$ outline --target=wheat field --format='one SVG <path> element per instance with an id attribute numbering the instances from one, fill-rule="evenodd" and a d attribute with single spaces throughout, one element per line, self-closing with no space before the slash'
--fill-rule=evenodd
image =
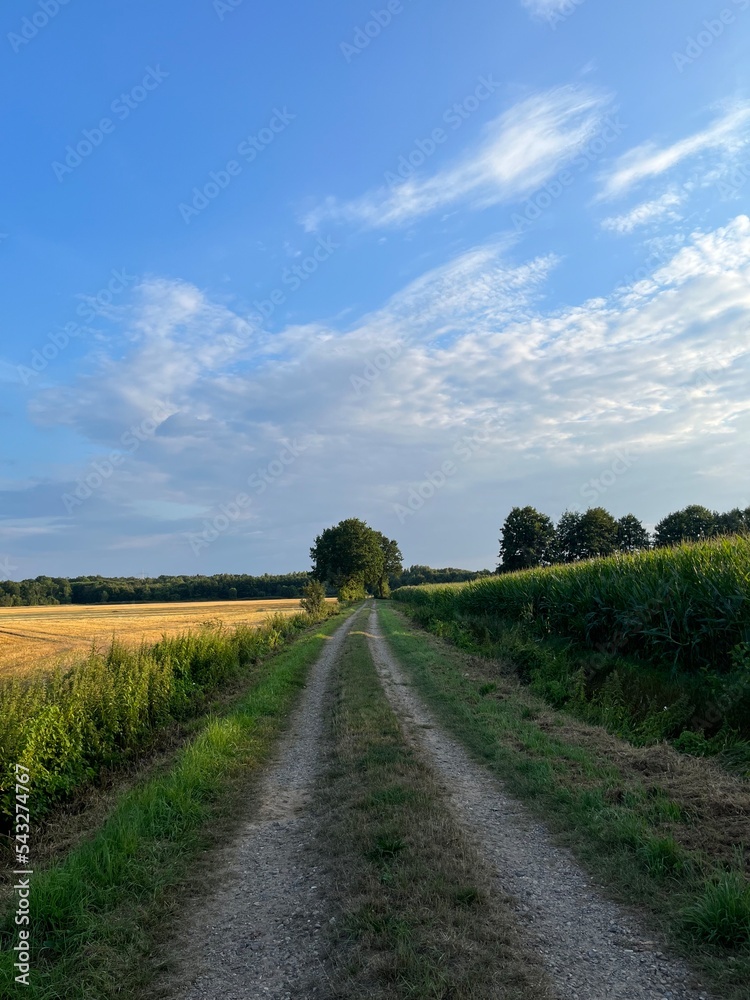
<path id="1" fill-rule="evenodd" d="M 206 623 L 230 625 L 242 624 L 261 624 L 271 614 L 290 614 L 301 611 L 299 599 L 265 599 L 252 601 L 170 603 L 142 605 L 65 605 L 0 608 L 0 679 L 49 669 L 78 659 L 95 645 L 99 648 L 108 646 L 113 637 L 128 645 L 138 645 L 143 641 L 153 644 L 165 634 L 170 635 L 197 629 Z"/>

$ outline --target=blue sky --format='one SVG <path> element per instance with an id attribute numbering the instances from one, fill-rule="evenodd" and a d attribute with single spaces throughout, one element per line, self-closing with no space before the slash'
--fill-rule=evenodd
<path id="1" fill-rule="evenodd" d="M 597 0 L 485 0 L 297 5 L 249 0 L 171 0 L 100 4 L 25 0 L 2 11 L 3 156 L 0 160 L 0 391 L 0 573 L 7 576 L 288 571 L 306 567 L 313 536 L 344 517 L 358 516 L 400 542 L 406 563 L 493 567 L 499 528 L 511 505 L 531 503 L 551 514 L 601 504 L 618 516 L 632 511 L 649 524 L 692 501 L 721 509 L 750 504 L 747 455 L 750 306 L 750 93 L 747 64 L 750 0 L 607 3 Z"/>

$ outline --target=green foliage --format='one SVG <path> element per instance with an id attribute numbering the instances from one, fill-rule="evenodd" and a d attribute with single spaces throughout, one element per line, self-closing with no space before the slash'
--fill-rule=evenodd
<path id="1" fill-rule="evenodd" d="M 390 597 L 390 578 L 401 573 L 403 557 L 396 541 L 388 538 L 380 532 L 375 532 L 382 555 L 382 565 L 377 578 L 373 581 L 375 594 L 379 598 L 383 599 Z"/>
<path id="2" fill-rule="evenodd" d="M 401 573 L 402 557 L 397 543 L 369 527 L 365 522 L 352 517 L 328 529 L 315 539 L 315 543 L 310 552 L 313 565 L 313 578 L 326 582 L 339 591 L 340 598 L 344 601 L 356 600 L 359 594 L 365 596 L 368 587 L 379 597 L 386 596 L 389 577 Z"/>
<path id="3" fill-rule="evenodd" d="M 180 602 L 210 600 L 241 600 L 300 597 L 310 574 L 301 572 L 275 576 L 265 575 L 257 577 L 246 575 L 221 574 L 210 576 L 161 576 L 157 578 L 106 578 L 98 576 L 69 579 L 40 576 L 32 580 L 16 581 L 0 581 L 0 607 L 35 605 L 153 602 Z"/>
<path id="4" fill-rule="evenodd" d="M 707 539 L 717 533 L 719 516 L 701 505 L 690 505 L 682 510 L 669 514 L 656 525 L 655 534 L 655 544 L 660 547 L 674 545 L 687 541 L 699 541 Z"/>
<path id="5" fill-rule="evenodd" d="M 648 549 L 651 544 L 651 537 L 641 522 L 633 514 L 628 514 L 617 520 L 616 541 L 616 547 L 618 551 L 625 553 L 632 553 Z"/>
<path id="6" fill-rule="evenodd" d="M 424 584 L 441 584 L 461 582 L 465 582 L 491 575 L 490 570 L 474 571 L 464 570 L 451 567 L 436 569 L 421 565 L 412 565 L 397 575 L 390 578 L 390 585 L 392 589 L 403 586 L 418 586 Z"/>
<path id="7" fill-rule="evenodd" d="M 277 575 L 252 576 L 248 575 L 220 574 L 212 576 L 162 576 L 157 579 L 145 578 L 122 578 L 80 577 L 75 579 L 40 577 L 19 582 L 0 580 L 0 607 L 69 604 L 92 604 L 101 602 L 101 591 L 106 588 L 108 603 L 186 602 L 190 601 L 300 598 L 310 575 L 306 572 Z M 459 582 L 490 574 L 489 569 L 479 573 L 454 568 L 435 569 L 425 566 L 413 566 L 402 573 L 400 564 L 390 572 L 390 587 L 428 583 Z"/>
<path id="8" fill-rule="evenodd" d="M 727 673 L 735 647 L 746 642 L 750 631 L 750 604 L 747 581 L 750 577 L 750 537 L 738 537 L 651 551 L 503 575 L 458 585 L 398 589 L 393 598 L 422 608 L 433 617 L 444 621 L 460 618 L 532 622 L 539 635 L 559 635 L 596 649 L 637 657 L 693 672 L 705 666 L 718 674 Z"/>
<path id="9" fill-rule="evenodd" d="M 507 517 L 502 529 L 499 573 L 545 566 L 556 563 L 569 563 L 621 553 L 632 554 L 649 549 L 652 541 L 649 533 L 634 514 L 628 514 L 616 520 L 602 507 L 591 508 L 585 512 L 565 510 L 555 528 L 550 518 L 530 506 L 513 508 Z M 701 541 L 720 536 L 750 534 L 750 508 L 743 510 L 737 508 L 725 513 L 713 512 L 700 505 L 692 505 L 670 514 L 657 525 L 654 541 L 655 547 L 675 546 L 687 541 Z M 402 584 L 440 581 L 414 580 Z"/>
<path id="10" fill-rule="evenodd" d="M 750 943 L 750 884 L 740 873 L 726 873 L 713 884 L 708 886 L 700 899 L 686 910 L 684 916 L 684 927 L 689 934 L 701 941 L 728 947 L 739 947 Z"/>
<path id="11" fill-rule="evenodd" d="M 326 593 L 324 585 L 319 580 L 310 580 L 305 586 L 303 590 L 303 596 L 300 603 L 304 611 L 308 614 L 315 617 L 322 617 L 326 606 Z"/>
<path id="12" fill-rule="evenodd" d="M 747 582 L 750 577 L 750 538 L 738 537 L 487 578 L 463 585 L 405 588 L 394 591 L 394 599 L 405 603 L 419 623 L 470 651 L 480 651 L 512 663 L 523 681 L 554 707 L 564 707 L 634 743 L 644 745 L 669 739 L 683 752 L 716 757 L 721 766 L 738 774 L 750 774 L 750 647 L 745 638 L 750 632 L 750 605 Z"/>
<path id="13" fill-rule="evenodd" d="M 499 572 L 507 572 L 547 565 L 554 561 L 556 538 L 554 525 L 551 519 L 530 506 L 522 507 L 514 507 L 506 518 L 502 529 Z"/>
<path id="14" fill-rule="evenodd" d="M 562 515 L 557 530 L 557 544 L 559 559 L 564 562 L 573 562 L 586 559 L 610 555 L 617 550 L 618 534 L 618 522 L 602 507 L 588 509 L 585 513 L 567 511 Z"/>
<path id="15" fill-rule="evenodd" d="M 0 684 L 0 832 L 7 827 L 11 814 L 15 763 L 23 764 L 29 769 L 37 817 L 105 768 L 134 755 L 152 742 L 157 730 L 170 722 L 197 715 L 211 693 L 230 678 L 241 675 L 267 655 L 276 651 L 311 622 L 307 614 L 289 616 L 275 615 L 259 628 L 240 626 L 231 630 L 209 625 L 198 632 L 164 638 L 154 645 L 131 650 L 114 641 L 105 656 L 93 652 L 81 664 L 46 677 Z M 318 617 L 326 617 L 328 605 L 324 605 Z"/>
<path id="16" fill-rule="evenodd" d="M 339 601 L 343 604 L 347 604 L 356 603 L 364 600 L 367 596 L 363 580 L 361 576 L 356 576 L 343 582 L 339 590 Z"/>

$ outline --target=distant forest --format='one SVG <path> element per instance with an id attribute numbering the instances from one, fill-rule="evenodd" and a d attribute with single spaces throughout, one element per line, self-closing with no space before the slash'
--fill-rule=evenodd
<path id="1" fill-rule="evenodd" d="M 260 576 L 224 574 L 209 576 L 162 576 L 149 578 L 85 576 L 70 579 L 42 576 L 20 582 L 0 581 L 0 607 L 69 604 L 184 602 L 195 601 L 222 601 L 301 597 L 303 588 L 311 576 L 306 571 L 281 575 L 265 575 Z M 424 566 L 412 566 L 390 582 L 392 587 L 422 583 L 460 582 L 473 579 L 490 571 L 475 572 L 451 568 L 435 569 Z"/>

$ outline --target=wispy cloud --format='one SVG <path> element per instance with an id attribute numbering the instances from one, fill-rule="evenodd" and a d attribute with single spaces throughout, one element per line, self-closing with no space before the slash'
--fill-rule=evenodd
<path id="1" fill-rule="evenodd" d="M 383 186 L 353 200 L 343 202 L 332 196 L 302 218 L 306 229 L 315 231 L 323 221 L 330 220 L 379 228 L 397 226 L 460 202 L 468 202 L 477 207 L 515 200 L 536 190 L 579 153 L 596 134 L 606 113 L 608 98 L 587 88 L 566 86 L 531 96 L 518 103 L 485 127 L 483 139 L 452 164 L 430 175 L 416 176 L 392 187 Z"/>
<path id="2" fill-rule="evenodd" d="M 662 221 L 674 221 L 680 218 L 680 213 L 676 210 L 683 204 L 684 196 L 675 191 L 668 191 L 659 198 L 641 203 L 629 211 L 620 215 L 607 217 L 601 221 L 602 228 L 616 233 L 620 235 L 628 235 L 638 228 Z"/>
<path id="3" fill-rule="evenodd" d="M 718 117 L 705 129 L 667 146 L 660 146 L 654 142 L 647 142 L 627 152 L 616 161 L 612 169 L 603 179 L 601 198 L 615 198 L 624 195 L 632 188 L 644 181 L 665 174 L 684 161 L 706 152 L 719 151 L 734 153 L 745 145 L 750 137 L 747 130 L 750 123 L 750 103 L 743 103 L 735 106 Z"/>
<path id="4" fill-rule="evenodd" d="M 497 510 L 529 495 L 547 507 L 579 501 L 579 485 L 607 465 L 619 447 L 638 453 L 637 469 L 606 502 L 614 511 L 632 508 L 645 517 L 663 512 L 664 497 L 651 501 L 654 483 L 669 481 L 680 494 L 692 490 L 697 467 L 706 482 L 715 482 L 716 502 L 747 483 L 747 473 L 738 467 L 750 426 L 747 383 L 750 371 L 750 219 L 742 216 L 720 230 L 696 234 L 646 281 L 563 309 L 545 309 L 544 298 L 555 257 L 512 260 L 507 244 L 481 245 L 419 278 L 347 329 L 324 325 L 290 328 L 268 339 L 258 330 L 245 339 L 243 319 L 184 282 L 152 282 L 139 292 L 121 335 L 66 392 L 38 397 L 36 417 L 62 415 L 65 424 L 96 449 L 107 450 L 155 389 L 155 371 L 165 370 L 177 411 L 70 522 L 59 518 L 62 477 L 79 472 L 61 467 L 47 481 L 0 493 L 3 509 L 18 527 L 55 524 L 114 563 L 149 536 L 162 565 L 197 569 L 182 534 L 195 526 L 196 510 L 212 510 L 246 488 L 248 475 L 270 463 L 284 439 L 300 442 L 302 454 L 252 507 L 211 550 L 216 565 L 231 565 L 240 544 L 250 570 L 303 565 L 314 531 L 353 510 L 386 530 L 396 500 L 453 454 L 454 442 L 493 420 L 493 436 L 424 516 L 393 528 L 405 548 L 418 549 L 419 534 L 459 520 L 472 538 L 495 538 Z M 391 361 L 376 362 L 395 341 L 401 346 Z M 352 375 L 368 382 L 363 392 L 353 390 Z M 101 420 L 111 407 L 118 421 Z M 41 534 L 34 552 L 49 544 Z"/>
<path id="5" fill-rule="evenodd" d="M 562 12 L 569 8 L 572 0 L 522 0 L 523 6 L 536 16 L 545 18 L 549 18 L 551 14 Z"/>

